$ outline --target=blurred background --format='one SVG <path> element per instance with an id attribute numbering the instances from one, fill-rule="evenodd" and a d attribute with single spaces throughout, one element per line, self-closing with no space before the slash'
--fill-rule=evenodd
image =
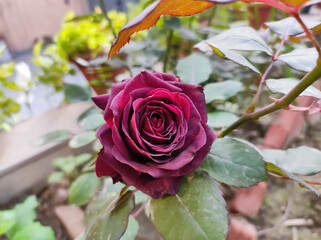
<path id="1" fill-rule="evenodd" d="M 104 122 L 101 111 L 92 105 L 91 96 L 107 93 L 113 83 L 135 75 L 142 70 L 170 72 L 179 75 L 184 82 L 201 85 L 205 88 L 207 108 L 209 116 L 208 124 L 217 132 L 237 120 L 249 105 L 260 81 L 256 69 L 264 73 L 272 58 L 263 51 L 236 52 L 242 59 L 243 66 L 232 60 L 228 61 L 208 52 L 203 54 L 192 48 L 198 43 L 228 30 L 243 27 L 255 29 L 254 34 L 267 44 L 268 48 L 275 52 L 281 43 L 283 32 L 279 28 L 281 19 L 289 17 L 285 12 L 264 5 L 239 2 L 223 5 L 218 5 L 194 16 L 181 18 L 163 16 L 154 28 L 133 35 L 130 43 L 123 48 L 119 54 L 107 62 L 108 51 L 121 28 L 155 0 L 0 0 L 0 239 L 15 239 L 14 234 L 23 234 L 21 240 L 34 239 L 32 230 L 23 230 L 24 218 L 39 232 L 43 231 L 44 240 L 82 239 L 84 213 L 87 205 L 98 190 L 121 190 L 122 184 L 113 186 L 109 178 L 97 179 L 93 166 L 101 146 L 95 135 L 96 130 Z M 299 239 L 321 240 L 321 201 L 311 193 L 294 184 L 276 179 L 270 179 L 247 191 L 221 185 L 236 232 L 244 234 L 246 239 L 276 240 L 292 238 L 293 232 L 299 228 Z M 252 122 L 233 132 L 232 136 L 243 138 L 258 146 L 281 149 L 304 145 L 321 149 L 321 125 L 319 113 L 312 115 L 281 111 L 263 118 L 258 122 Z M 289 64 L 285 61 L 276 61 L 269 78 L 301 78 L 312 67 L 315 55 L 308 56 L 312 63 L 304 68 L 299 64 Z M 312 29 L 320 42 L 321 22 L 321 4 L 304 9 L 302 17 L 312 25 Z M 136 219 L 146 227 L 133 227 L 138 234 L 136 239 L 163 239 L 153 229 L 144 211 Z M 282 48 L 282 54 L 289 53 L 295 49 L 311 47 L 304 36 L 300 32 L 289 37 Z M 261 95 L 259 108 L 271 102 L 270 95 L 279 98 L 281 94 L 273 94 L 265 87 Z M 135 202 L 140 207 L 148 201 L 148 197 L 140 192 Z M 307 106 L 312 103 L 311 99 L 299 99 L 298 105 Z M 297 220 L 279 226 L 279 220 L 285 217 Z M 277 27 L 273 30 L 263 23 L 275 21 Z M 32 235 L 28 237 L 21 231 L 28 231 Z M 321 176 L 317 176 L 310 181 L 319 181 Z"/>
<path id="2" fill-rule="evenodd" d="M 30 0 L 21 2 L 17 1 L 5 0 L 0 2 L 0 48 L 3 49 L 0 59 L 0 63 L 14 62 L 16 71 L 14 71 L 13 77 L 21 78 L 34 76 L 35 73 L 41 71 L 32 61 L 34 56 L 32 50 L 34 45 L 38 40 L 42 41 L 46 44 L 50 43 L 62 27 L 62 24 L 66 14 L 71 12 L 76 16 L 80 16 L 89 14 L 95 10 L 95 7 L 99 6 L 99 0 L 57 0 L 36 1 Z M 17 99 L 21 106 L 19 119 L 14 119 L 17 121 L 29 118 L 31 115 L 40 113 L 59 105 L 63 98 L 60 94 L 49 94 L 53 91 L 52 87 L 40 83 L 39 85 L 30 89 L 28 101 L 21 96 L 21 91 L 20 93 L 1 88 L 9 95 Z M 121 12 L 127 12 L 127 2 L 138 2 L 138 0 L 105 0 L 105 5 L 108 10 L 115 10 Z M 66 81 L 71 82 L 76 81 L 80 82 L 85 81 L 82 76 L 76 71 L 74 76 L 66 76 Z M 24 101 L 30 102 L 29 107 Z M 43 96 L 49 96 L 48 99 Z"/>

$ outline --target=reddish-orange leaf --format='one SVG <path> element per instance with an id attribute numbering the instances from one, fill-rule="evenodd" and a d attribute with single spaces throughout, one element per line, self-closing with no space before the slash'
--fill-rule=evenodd
<path id="1" fill-rule="evenodd" d="M 260 2 L 270 6 L 278 8 L 282 10 L 291 14 L 298 14 L 301 8 L 302 8 L 305 6 L 315 3 L 321 2 L 321 0 L 243 0 L 241 1 L 248 2 Z"/>
<path id="2" fill-rule="evenodd" d="M 260 2 L 270 6 L 278 8 L 286 12 L 290 13 L 292 12 L 292 8 L 288 6 L 280 1 L 276 0 L 241 0 L 244 2 Z"/>
<path id="3" fill-rule="evenodd" d="M 130 40 L 130 36 L 139 31 L 141 31 L 149 28 L 156 24 L 159 19 L 161 15 L 184 16 L 194 15 L 207 9 L 211 7 L 215 4 L 209 1 L 203 0 L 161 0 L 154 3 L 147 8 L 121 29 L 115 42 L 112 46 L 109 53 L 109 59 L 113 56 Z"/>
<path id="4" fill-rule="evenodd" d="M 301 6 L 310 1 L 311 0 L 281 0 L 279 1 L 283 3 L 294 7 Z"/>

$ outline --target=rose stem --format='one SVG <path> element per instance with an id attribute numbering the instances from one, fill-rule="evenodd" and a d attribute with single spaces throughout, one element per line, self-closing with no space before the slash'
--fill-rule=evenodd
<path id="1" fill-rule="evenodd" d="M 163 62 L 163 72 L 165 73 L 167 72 L 169 57 L 170 56 L 171 44 L 173 36 L 173 31 L 171 28 L 168 33 L 166 46 L 166 50 Z"/>
<path id="2" fill-rule="evenodd" d="M 317 63 L 316 67 L 303 78 L 296 87 L 293 88 L 289 93 L 285 95 L 277 102 L 271 104 L 255 112 L 244 115 L 230 126 L 223 131 L 219 134 L 219 137 L 224 137 L 238 127 L 242 125 L 246 122 L 252 120 L 256 120 L 263 116 L 278 110 L 286 107 L 294 101 L 302 92 L 316 81 L 321 77 L 321 58 L 317 59 Z"/>
<path id="3" fill-rule="evenodd" d="M 293 15 L 301 25 L 305 32 L 307 36 L 311 41 L 319 54 L 319 58 L 317 59 L 317 63 L 314 69 L 305 75 L 305 77 L 301 80 L 297 86 L 292 89 L 289 93 L 285 95 L 277 102 L 271 104 L 255 112 L 246 114 L 236 121 L 231 125 L 220 133 L 217 135 L 220 137 L 224 137 L 235 129 L 242 125 L 248 121 L 252 120 L 256 120 L 263 116 L 268 114 L 286 107 L 294 101 L 302 92 L 316 81 L 321 77 L 321 50 L 319 45 L 312 35 L 311 33 L 302 20 L 299 15 L 295 13 Z"/>
<path id="4" fill-rule="evenodd" d="M 109 26 L 115 39 L 117 38 L 117 35 L 113 26 L 113 24 L 111 20 L 108 15 L 107 10 L 105 5 L 104 0 L 100 0 L 100 3 L 104 17 L 105 17 L 109 24 Z"/>
<path id="5" fill-rule="evenodd" d="M 311 32 L 307 27 L 299 15 L 300 14 L 294 14 L 294 16 L 304 30 L 306 34 L 306 35 L 309 39 L 316 49 L 319 55 L 319 60 L 321 57 L 321 49 L 319 44 L 316 40 Z"/>
<path id="6" fill-rule="evenodd" d="M 270 64 L 269 65 L 261 77 L 258 89 L 253 99 L 252 100 L 250 105 L 245 112 L 248 113 L 254 112 L 257 104 L 259 100 L 260 95 L 264 84 L 268 75 L 272 68 L 274 63 L 277 59 L 284 44 L 287 36 L 288 31 L 292 23 L 292 21 L 289 21 L 286 27 L 286 29 L 281 41 L 281 42 L 276 52 L 272 55 Z"/>
<path id="7" fill-rule="evenodd" d="M 281 176 L 272 172 L 268 172 L 269 175 L 279 179 L 283 179 L 292 180 L 292 179 L 286 176 Z M 312 185 L 321 185 L 321 182 L 315 182 L 304 180 L 303 180 L 304 182 Z M 293 181 L 295 181 L 294 179 Z"/>

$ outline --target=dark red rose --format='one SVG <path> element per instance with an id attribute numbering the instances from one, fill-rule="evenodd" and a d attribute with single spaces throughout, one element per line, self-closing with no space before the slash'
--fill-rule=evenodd
<path id="1" fill-rule="evenodd" d="M 200 166 L 216 137 L 212 130 L 207 125 L 207 115 L 204 96 L 202 87 L 180 82 L 179 78 L 170 74 L 142 72 L 136 76 L 112 85 L 111 93 L 94 97 L 93 100 L 97 106 L 104 110 L 104 118 L 106 123 L 99 128 L 97 135 L 103 145 L 96 162 L 96 173 L 98 177 L 105 176 L 111 176 L 115 182 L 120 181 L 128 185 L 133 185 L 138 189 L 154 198 L 159 198 L 168 193 L 173 195 L 177 193 L 182 176 L 190 173 Z"/>

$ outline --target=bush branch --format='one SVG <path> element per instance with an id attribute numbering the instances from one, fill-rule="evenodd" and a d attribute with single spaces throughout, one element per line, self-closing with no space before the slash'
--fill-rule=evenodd
<path id="1" fill-rule="evenodd" d="M 291 25 L 291 23 L 290 21 L 287 25 L 285 32 L 283 36 L 280 44 L 278 48 L 274 54 L 272 56 L 271 61 L 264 73 L 261 76 L 260 81 L 257 92 L 251 102 L 250 106 L 247 108 L 246 113 L 249 113 L 254 112 L 254 111 L 259 100 L 260 95 L 264 84 L 268 75 L 272 68 L 274 63 L 277 59 L 281 51 L 286 39 L 288 31 Z"/>
<path id="2" fill-rule="evenodd" d="M 172 41 L 174 31 L 171 28 L 168 33 L 166 47 L 166 49 L 163 62 L 163 72 L 166 73 L 168 68 L 168 64 L 170 56 L 170 53 Z"/>
<path id="3" fill-rule="evenodd" d="M 113 26 L 112 20 L 109 18 L 105 4 L 103 0 L 100 0 L 100 4 L 102 9 L 103 14 L 109 24 L 109 26 L 115 39 L 117 38 L 117 35 Z"/>
<path id="4" fill-rule="evenodd" d="M 299 15 L 300 14 L 294 14 L 294 16 L 304 30 L 304 31 L 306 35 L 309 39 L 316 49 L 319 55 L 319 59 L 321 59 L 321 49 L 319 44 L 311 32 L 307 27 Z"/>
<path id="5" fill-rule="evenodd" d="M 286 107 L 290 104 L 306 89 L 321 77 L 321 58 L 317 59 L 317 63 L 316 67 L 303 78 L 296 87 L 295 87 L 287 94 L 283 96 L 280 100 L 265 107 L 255 112 L 244 115 L 230 126 L 224 130 L 219 134 L 219 137 L 224 137 L 235 129 L 247 122 L 251 120 L 256 120 L 263 116 L 268 114 Z"/>

